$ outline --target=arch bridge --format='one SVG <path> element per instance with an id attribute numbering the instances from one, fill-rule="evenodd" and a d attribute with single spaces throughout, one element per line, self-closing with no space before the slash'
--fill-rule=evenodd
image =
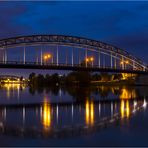
<path id="1" fill-rule="evenodd" d="M 49 69 L 66 70 L 89 71 L 112 72 L 133 73 L 148 74 L 148 67 L 143 61 L 124 50 L 114 46 L 102 42 L 84 38 L 71 36 L 57 35 L 32 35 L 30 36 L 22 36 L 9 38 L 0 40 L 0 68 L 12 68 L 35 69 Z"/>

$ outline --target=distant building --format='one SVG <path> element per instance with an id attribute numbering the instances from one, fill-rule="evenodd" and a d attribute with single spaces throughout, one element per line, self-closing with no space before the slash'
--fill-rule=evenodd
<path id="1" fill-rule="evenodd" d="M 0 75 L 0 82 L 1 84 L 5 83 L 9 83 L 13 84 L 14 83 L 15 84 L 26 83 L 28 80 L 22 77 L 15 76 L 11 75 Z"/>

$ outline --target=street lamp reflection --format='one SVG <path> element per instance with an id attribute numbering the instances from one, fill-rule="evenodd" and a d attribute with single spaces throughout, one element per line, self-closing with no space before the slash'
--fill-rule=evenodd
<path id="1" fill-rule="evenodd" d="M 86 124 L 89 125 L 93 125 L 94 123 L 94 102 L 93 101 L 89 102 L 88 100 L 86 101 L 85 114 Z"/>
<path id="2" fill-rule="evenodd" d="M 127 99 L 126 104 L 126 117 L 128 118 L 130 114 L 130 112 L 129 101 Z"/>
<path id="3" fill-rule="evenodd" d="M 125 88 L 123 88 L 119 97 L 121 99 L 131 99 L 136 98 L 136 92 L 133 88 L 133 90 L 129 90 Z"/>
<path id="4" fill-rule="evenodd" d="M 127 117 L 128 118 L 130 114 L 130 111 L 129 100 L 124 101 L 126 100 L 121 100 L 120 110 L 121 116 L 121 118 Z M 126 105 L 125 103 L 126 101 Z"/>
<path id="5" fill-rule="evenodd" d="M 42 121 L 44 128 L 47 129 L 50 127 L 51 123 L 51 109 L 50 104 L 49 104 L 46 102 L 44 102 L 43 106 L 42 119 L 43 117 Z"/>
<path id="6" fill-rule="evenodd" d="M 123 101 L 122 99 L 120 108 L 121 114 L 121 118 L 124 118 L 124 107 L 125 109 L 124 99 Z"/>

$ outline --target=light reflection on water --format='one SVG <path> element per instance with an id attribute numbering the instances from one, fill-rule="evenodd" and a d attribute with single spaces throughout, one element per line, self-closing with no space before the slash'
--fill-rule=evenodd
<path id="1" fill-rule="evenodd" d="M 121 100 L 120 110 L 121 114 L 121 118 L 128 117 L 129 117 L 130 113 L 130 111 L 129 100 Z"/>
<path id="2" fill-rule="evenodd" d="M 16 133 L 23 132 L 27 132 L 23 135 L 29 135 L 31 130 L 33 135 L 38 135 L 35 133 L 44 132 L 49 133 L 50 136 L 54 135 L 54 133 L 58 134 L 59 132 L 64 130 L 67 134 L 73 131 L 72 133 L 76 132 L 85 131 L 91 128 L 95 128 L 96 129 L 100 126 L 106 125 L 115 122 L 118 120 L 120 121 L 125 119 L 129 120 L 131 115 L 141 108 L 145 109 L 147 105 L 147 101 L 145 96 L 141 96 L 137 100 L 138 94 L 135 88 L 122 88 L 116 87 L 110 89 L 106 87 L 97 88 L 96 96 L 93 92 L 89 92 L 88 89 L 83 92 L 79 92 L 81 96 L 80 100 L 76 99 L 78 93 L 70 90 L 69 94 L 70 100 L 63 102 L 61 100 L 58 102 L 54 102 L 54 95 L 50 94 L 44 92 L 39 95 L 31 95 L 25 103 L 23 102 L 24 98 L 22 96 L 26 94 L 29 94 L 26 88 L 21 89 L 21 86 L 15 86 L 11 86 L 3 87 L 3 93 L 0 89 L 0 94 L 4 95 L 2 100 L 1 98 L 0 117 L 0 131 L 7 131 L 7 133 L 11 133 L 12 128 Z M 101 95 L 104 97 L 107 93 L 111 93 L 118 98 L 113 100 L 112 97 L 107 99 L 102 99 Z M 21 106 L 14 100 L 12 94 L 16 94 L 19 93 L 19 102 Z M 30 106 L 28 106 L 30 102 L 35 96 L 37 103 Z M 62 89 L 60 89 L 60 95 L 60 99 L 65 97 L 67 97 L 63 95 Z M 12 98 L 13 105 L 10 108 L 8 105 Z M 13 106 L 15 103 L 19 106 Z M 8 101 L 7 98 L 10 98 Z"/>
<path id="3" fill-rule="evenodd" d="M 115 111 L 115 103 L 103 103 L 102 106 L 97 103 L 92 102 L 94 101 L 89 101 L 87 100 L 85 104 L 74 105 L 54 106 L 45 100 L 45 101 L 41 107 L 40 106 L 36 106 L 26 107 L 28 106 L 20 107 L 14 107 L 8 108 L 10 107 L 1 108 L 0 111 L 0 131 L 7 131 L 7 133 L 11 134 L 11 130 L 19 133 L 21 128 L 24 132 L 27 132 L 31 130 L 33 130 L 34 134 L 37 132 L 42 131 L 50 132 L 49 128 L 54 133 L 57 129 L 63 131 L 63 130 L 67 132 L 69 128 L 74 132 L 77 128 L 81 129 L 82 127 L 83 131 L 85 126 L 86 126 L 90 127 L 88 129 L 92 127 L 98 127 L 99 124 L 104 125 L 106 125 L 116 121 L 117 120 L 123 120 L 124 118 L 129 119 L 130 115 L 132 115 L 132 114 L 135 109 L 134 113 L 141 108 L 145 109 L 146 107 L 147 102 L 144 100 L 137 101 L 136 108 L 135 105 L 135 101 L 129 102 L 129 100 L 122 100 L 116 104 L 118 109 L 120 110 Z M 82 110 L 80 111 L 78 106 L 82 106 Z M 41 109 L 41 112 L 36 112 L 36 109 L 39 110 Z M 105 113 L 104 111 L 103 106 L 105 106 Z M 100 112 L 98 112 L 99 108 L 100 106 Z M 10 127 L 10 133 L 8 132 Z M 23 134 L 27 136 L 27 133 Z M 113 114 L 110 113 L 113 112 Z"/>
<path id="4" fill-rule="evenodd" d="M 42 121 L 43 125 L 45 128 L 46 129 L 50 127 L 51 123 L 51 109 L 50 104 L 46 102 L 46 99 L 43 105 L 42 118 L 43 118 Z"/>
<path id="5" fill-rule="evenodd" d="M 92 101 L 89 102 L 87 99 L 86 103 L 85 112 L 86 120 L 86 124 L 89 125 L 93 125 L 94 123 L 94 102 Z"/>

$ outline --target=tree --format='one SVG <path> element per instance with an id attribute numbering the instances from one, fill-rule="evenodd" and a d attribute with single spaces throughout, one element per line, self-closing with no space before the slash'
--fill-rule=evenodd
<path id="1" fill-rule="evenodd" d="M 29 76 L 29 83 L 32 85 L 36 85 L 36 74 L 35 73 L 31 73 Z"/>
<path id="2" fill-rule="evenodd" d="M 55 85 L 59 84 L 60 83 L 59 79 L 59 75 L 56 73 L 52 75 L 51 76 L 51 83 Z"/>
<path id="3" fill-rule="evenodd" d="M 43 86 L 44 84 L 44 76 L 41 74 L 40 73 L 37 77 L 37 83 L 39 86 Z"/>
<path id="4" fill-rule="evenodd" d="M 101 81 L 105 81 L 106 82 L 111 80 L 111 76 L 107 73 L 101 73 Z"/>

